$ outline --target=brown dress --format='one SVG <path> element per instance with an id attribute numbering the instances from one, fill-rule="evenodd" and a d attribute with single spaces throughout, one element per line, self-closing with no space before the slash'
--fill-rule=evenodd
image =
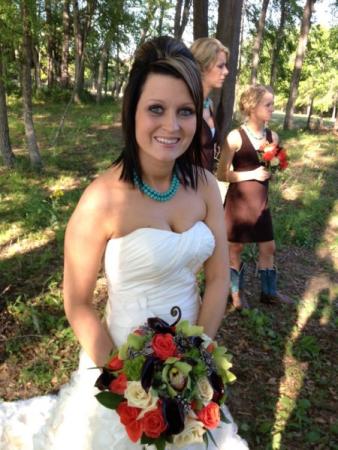
<path id="1" fill-rule="evenodd" d="M 252 242 L 264 242 L 273 240 L 273 229 L 271 216 L 268 204 L 268 180 L 263 182 L 255 180 L 249 180 L 235 183 L 230 183 L 226 196 L 224 204 L 225 208 L 225 217 L 227 226 L 228 240 L 231 242 L 247 243 Z M 248 171 L 256 169 L 260 164 L 256 151 L 244 130 L 240 128 L 238 129 L 242 139 L 242 146 L 235 154 L 232 162 L 234 171 Z M 267 141 L 272 142 L 272 137 L 271 130 L 266 130 Z"/>
<path id="2" fill-rule="evenodd" d="M 212 131 L 207 123 L 203 118 L 202 125 L 202 166 L 206 169 L 213 173 L 215 166 L 215 151 L 217 147 L 218 143 L 218 137 L 216 127 L 213 135 Z M 211 117 L 213 115 L 211 109 L 210 110 Z"/>

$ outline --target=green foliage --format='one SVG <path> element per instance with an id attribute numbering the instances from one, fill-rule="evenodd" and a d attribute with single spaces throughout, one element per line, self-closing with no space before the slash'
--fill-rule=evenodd
<path id="1" fill-rule="evenodd" d="M 308 46 L 302 70 L 302 76 L 299 88 L 299 95 L 297 99 L 297 105 L 302 106 L 306 106 L 310 104 L 311 100 L 315 100 L 313 106 L 315 111 L 320 112 L 326 112 L 335 104 L 338 87 L 338 82 L 336 74 L 336 68 L 338 65 L 338 42 L 336 39 L 338 32 L 338 26 L 331 29 L 324 28 L 319 25 L 311 27 Z"/>

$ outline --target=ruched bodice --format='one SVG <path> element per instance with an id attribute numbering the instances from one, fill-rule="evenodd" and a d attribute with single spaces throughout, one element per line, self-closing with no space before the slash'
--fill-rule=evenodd
<path id="1" fill-rule="evenodd" d="M 109 299 L 107 305 L 106 320 L 114 341 L 118 346 L 122 343 L 131 329 L 143 323 L 149 316 L 159 316 L 171 323 L 173 320 L 169 313 L 172 306 L 180 306 L 184 318 L 196 322 L 199 303 L 198 289 L 196 283 L 196 273 L 206 259 L 212 254 L 214 247 L 214 238 L 209 228 L 202 222 L 197 222 L 189 229 L 182 233 L 151 228 L 141 228 L 121 238 L 113 239 L 108 242 L 105 254 L 105 269 L 108 287 Z"/>

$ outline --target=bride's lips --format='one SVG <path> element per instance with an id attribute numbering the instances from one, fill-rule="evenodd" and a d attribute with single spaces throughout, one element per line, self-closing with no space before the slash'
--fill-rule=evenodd
<path id="1" fill-rule="evenodd" d="M 175 138 L 161 137 L 157 136 L 154 138 L 158 143 L 166 145 L 174 145 L 178 143 L 180 139 L 181 138 Z"/>

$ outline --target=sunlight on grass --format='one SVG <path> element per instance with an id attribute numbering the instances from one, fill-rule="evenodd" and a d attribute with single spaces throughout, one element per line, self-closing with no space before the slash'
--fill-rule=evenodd
<path id="1" fill-rule="evenodd" d="M 282 192 L 282 197 L 286 200 L 290 201 L 294 201 L 301 197 L 303 193 L 303 189 L 302 186 L 298 185 L 295 183 L 294 185 L 284 188 Z"/>
<path id="2" fill-rule="evenodd" d="M 18 234 L 11 239 L 16 241 L 14 242 L 10 242 L 1 249 L 0 255 L 2 261 L 12 258 L 14 255 L 19 254 L 21 255 L 31 251 L 36 250 L 44 246 L 55 239 L 55 231 L 51 229 L 45 229 L 43 233 L 41 232 L 22 235 L 23 234 Z"/>

